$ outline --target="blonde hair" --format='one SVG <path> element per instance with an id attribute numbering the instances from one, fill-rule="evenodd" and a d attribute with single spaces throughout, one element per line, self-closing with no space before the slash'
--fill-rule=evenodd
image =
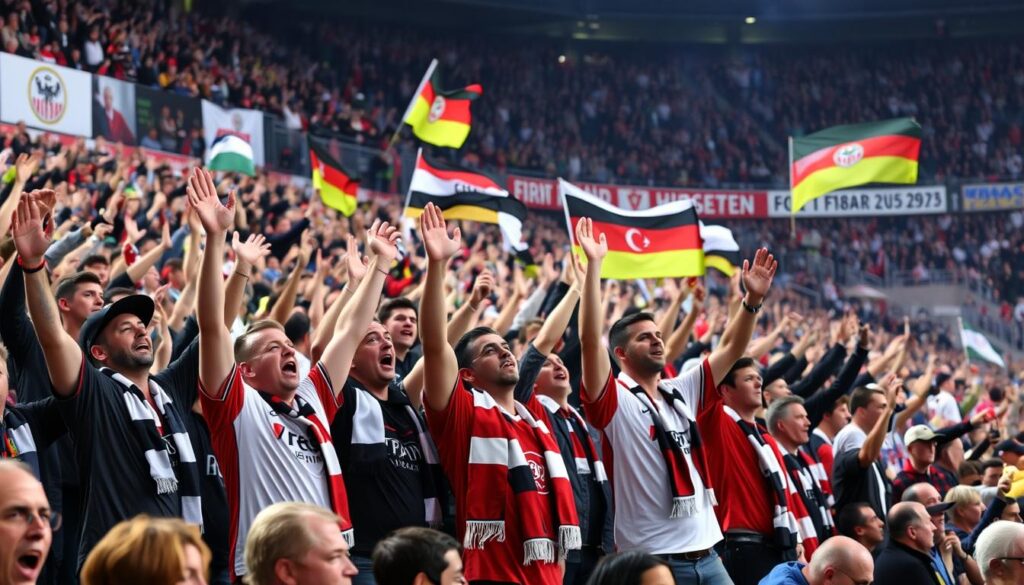
<path id="1" fill-rule="evenodd" d="M 311 530 L 308 521 L 312 518 L 319 518 L 339 525 L 342 521 L 336 514 L 315 505 L 297 502 L 285 502 L 271 505 L 258 514 L 249 530 L 245 547 L 245 560 L 247 571 L 246 583 L 250 585 L 271 585 L 274 581 L 274 567 L 278 559 L 297 559 L 317 544 L 318 538 Z"/>
<path id="2" fill-rule="evenodd" d="M 234 345 L 234 358 L 237 363 L 242 363 L 251 359 L 256 351 L 255 339 L 260 332 L 264 331 L 274 329 L 284 332 L 284 327 L 279 323 L 270 319 L 264 319 L 253 322 L 249 325 L 243 334 L 236 339 Z"/>
<path id="3" fill-rule="evenodd" d="M 207 545 L 203 542 L 198 528 L 176 518 L 155 518 L 142 515 L 118 524 L 101 539 L 89 555 L 81 571 L 81 585 L 117 585 L 127 583 L 143 583 L 147 585 L 176 585 L 182 579 L 185 562 L 185 548 L 190 545 L 198 549 L 202 558 L 204 572 L 208 573 L 211 553 Z"/>
<path id="4" fill-rule="evenodd" d="M 949 490 L 943 500 L 948 503 L 952 502 L 956 505 L 950 510 L 950 514 L 954 515 L 966 506 L 981 502 L 981 496 L 976 490 L 969 486 L 958 485 Z"/>

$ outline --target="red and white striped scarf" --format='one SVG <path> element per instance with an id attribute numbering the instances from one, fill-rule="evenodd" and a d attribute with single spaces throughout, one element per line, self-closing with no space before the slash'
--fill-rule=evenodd
<path id="1" fill-rule="evenodd" d="M 564 463 L 556 442 L 543 422 L 535 419 L 522 404 L 515 402 L 516 414 L 529 425 L 542 449 L 550 488 L 547 496 L 539 493 L 534 477 L 518 439 L 514 421 L 498 405 L 488 393 L 470 389 L 474 400 L 474 414 L 470 443 L 465 537 L 463 545 L 467 549 L 482 549 L 489 540 L 505 541 L 505 526 L 507 493 L 512 489 L 524 547 L 524 565 L 536 561 L 552 563 L 566 556 L 568 550 L 582 548 L 582 539 L 572 490 Z"/>
<path id="2" fill-rule="evenodd" d="M 342 470 L 328 428 L 319 419 L 313 406 L 299 396 L 295 396 L 295 408 L 289 405 L 279 398 L 266 393 L 259 392 L 266 402 L 281 416 L 285 416 L 306 426 L 310 440 L 319 446 L 327 475 L 328 494 L 333 512 L 341 518 L 340 529 L 344 538 L 350 547 L 354 545 L 354 532 L 349 511 L 346 489 L 342 474 Z"/>
<path id="3" fill-rule="evenodd" d="M 596 448 L 589 434 L 585 434 L 581 439 L 568 418 L 573 417 L 583 430 L 590 429 L 581 415 L 573 407 L 563 408 L 552 398 L 542 395 L 537 395 L 537 400 L 553 416 L 552 421 L 562 419 L 569 434 L 573 451 L 573 457 L 578 475 L 590 475 L 597 484 L 605 484 L 608 480 L 603 463 L 598 457 Z"/>

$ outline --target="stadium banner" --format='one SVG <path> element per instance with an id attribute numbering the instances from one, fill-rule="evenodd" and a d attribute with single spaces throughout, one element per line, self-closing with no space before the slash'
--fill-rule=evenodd
<path id="1" fill-rule="evenodd" d="M 135 86 L 137 130 L 136 134 L 139 144 L 147 148 L 173 153 L 198 156 L 200 153 L 196 151 L 189 137 L 193 130 L 202 129 L 202 110 L 198 100 L 158 89 L 154 89 L 143 86 Z"/>
<path id="2" fill-rule="evenodd" d="M 264 116 L 262 112 L 256 110 L 240 109 L 224 109 L 209 101 L 203 99 L 202 108 L 203 131 L 207 149 L 209 149 L 216 139 L 229 134 L 239 137 L 251 146 L 253 153 L 253 162 L 258 167 L 262 167 L 264 163 Z"/>
<path id="3" fill-rule="evenodd" d="M 994 183 L 992 184 L 975 184 L 963 185 L 961 189 L 961 210 L 969 212 L 1024 209 L 1024 183 Z"/>
<path id="4" fill-rule="evenodd" d="M 912 215 L 946 213 L 949 209 L 946 186 L 924 186 L 922 187 L 866 189 L 838 191 L 827 194 L 806 203 L 796 217 L 851 217 Z M 770 217 L 777 218 L 790 217 L 790 191 L 769 191 L 768 198 L 768 212 Z"/>
<path id="5" fill-rule="evenodd" d="M 767 217 L 768 191 L 748 190 L 661 188 L 662 187 L 621 186 L 591 183 L 573 183 L 579 187 L 613 205 L 627 211 L 640 211 L 677 200 L 692 200 L 701 219 L 754 219 Z M 510 193 L 532 209 L 557 211 L 562 209 L 555 180 L 518 176 L 508 176 L 507 187 Z"/>
<path id="6" fill-rule="evenodd" d="M 5 53 L 0 55 L 0 115 L 3 121 L 13 123 L 23 121 L 30 127 L 77 136 L 92 137 L 92 115 L 90 110 L 91 76 L 87 73 Z"/>
<path id="7" fill-rule="evenodd" d="M 92 113 L 93 137 L 102 137 L 111 142 L 126 145 L 137 145 L 135 85 L 108 77 L 96 75 L 92 77 Z"/>

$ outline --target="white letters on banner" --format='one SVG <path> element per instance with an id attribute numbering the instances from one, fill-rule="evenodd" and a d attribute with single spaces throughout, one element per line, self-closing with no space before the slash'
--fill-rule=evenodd
<path id="1" fill-rule="evenodd" d="M 213 142 L 222 135 L 233 134 L 238 136 L 244 140 L 252 147 L 255 166 L 262 166 L 264 162 L 264 143 L 263 126 L 264 120 L 263 113 L 255 110 L 239 109 L 223 109 L 209 101 L 203 100 L 202 105 L 203 127 L 206 148 L 209 149 Z"/>
<path id="2" fill-rule="evenodd" d="M 91 76 L 87 73 L 9 54 L 0 54 L 0 119 L 6 122 L 15 123 L 23 121 L 30 127 L 56 132 L 80 136 L 92 137 Z"/>
<path id="3" fill-rule="evenodd" d="M 947 193 L 945 186 L 926 186 L 903 188 L 851 190 L 829 193 L 806 203 L 796 217 L 845 217 L 890 216 L 946 213 L 948 209 Z M 791 200 L 789 191 L 768 191 L 768 211 L 770 217 L 789 217 Z"/>

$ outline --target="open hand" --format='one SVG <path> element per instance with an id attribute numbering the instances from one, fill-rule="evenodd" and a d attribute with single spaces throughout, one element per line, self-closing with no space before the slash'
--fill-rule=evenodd
<path id="1" fill-rule="evenodd" d="M 240 260 L 246 263 L 251 267 L 256 265 L 259 260 L 270 254 L 271 248 L 265 237 L 261 234 L 250 234 L 244 243 L 241 241 L 239 232 L 235 231 L 233 235 L 232 242 L 232 249 Z"/>
<path id="2" fill-rule="evenodd" d="M 420 231 L 428 257 L 431 261 L 440 261 L 444 262 L 453 257 L 461 248 L 461 231 L 457 226 L 449 237 L 445 220 L 440 209 L 429 202 L 425 207 L 420 217 Z"/>
<path id="3" fill-rule="evenodd" d="M 608 254 L 608 246 L 605 234 L 601 233 L 599 236 L 595 234 L 591 218 L 581 218 L 576 226 L 576 239 L 577 243 L 583 250 L 588 262 L 601 260 Z"/>
<path id="4" fill-rule="evenodd" d="M 208 235 L 217 235 L 222 236 L 234 222 L 235 191 L 229 193 L 227 205 L 220 203 L 213 180 L 212 175 L 206 170 L 195 168 L 189 177 L 187 191 L 189 201 Z"/>
<path id="5" fill-rule="evenodd" d="M 749 302 L 755 305 L 761 304 L 771 286 L 773 278 L 777 269 L 778 263 L 766 248 L 760 248 L 756 253 L 752 264 L 749 260 L 744 260 L 741 275 L 742 281 L 748 295 L 752 297 Z"/>

